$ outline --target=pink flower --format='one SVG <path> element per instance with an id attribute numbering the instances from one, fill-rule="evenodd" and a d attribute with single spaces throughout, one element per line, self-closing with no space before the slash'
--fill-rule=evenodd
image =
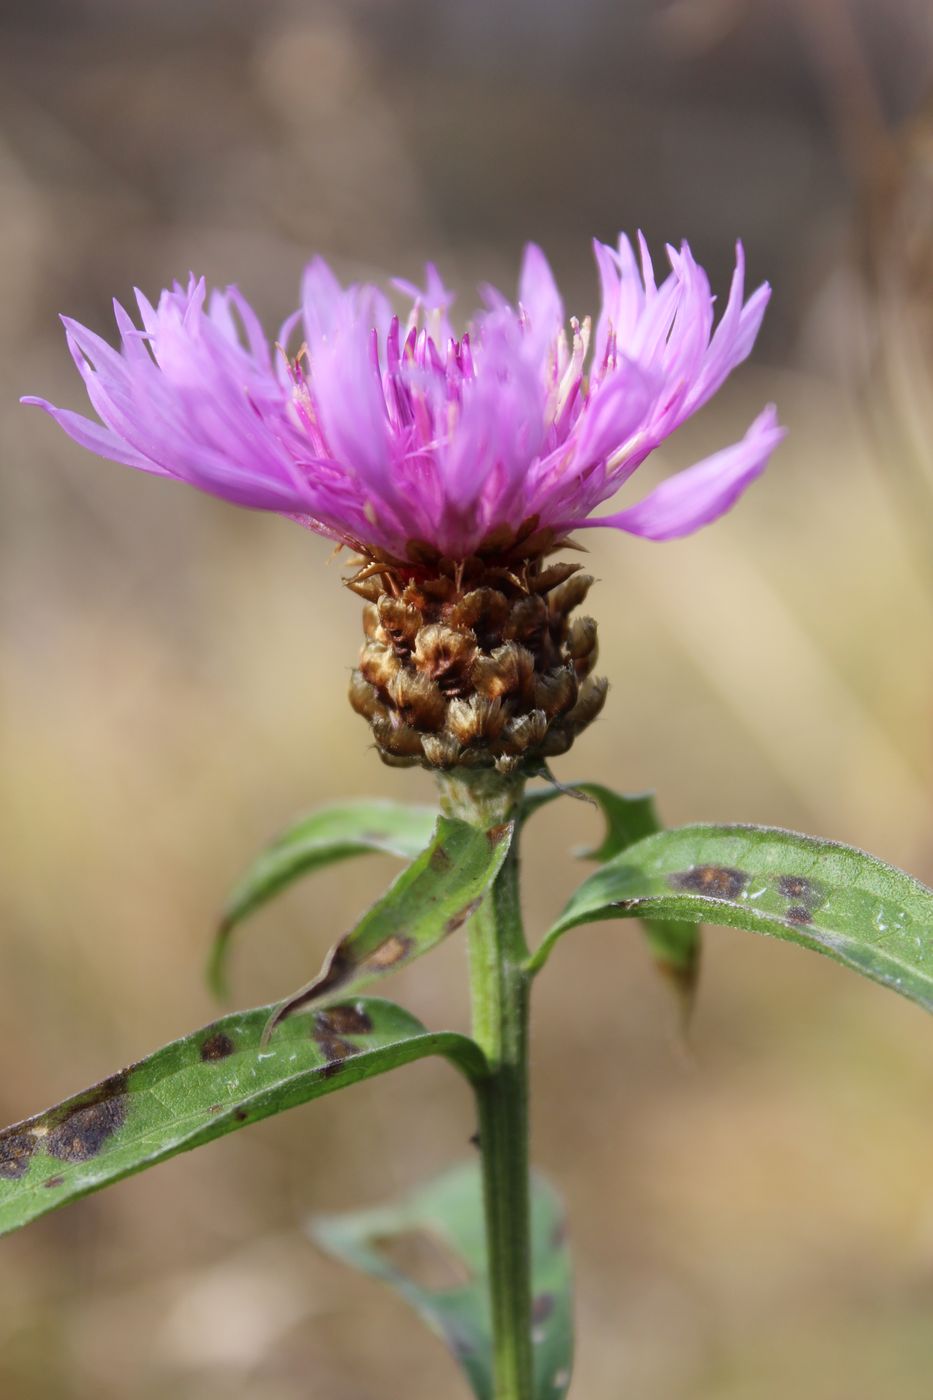
<path id="1" fill-rule="evenodd" d="M 725 512 L 763 468 L 782 435 L 772 406 L 759 415 L 740 442 L 672 477 L 635 504 L 599 518 L 592 513 L 622 486 L 649 454 L 710 398 L 751 350 L 770 294 L 765 284 L 744 302 L 744 259 L 740 244 L 728 302 L 715 330 L 709 282 L 687 247 L 668 249 L 671 271 L 657 287 L 649 253 L 640 239 L 640 263 L 625 236 L 616 249 L 595 243 L 603 303 L 593 334 L 589 320 L 568 322 L 547 260 L 534 244 L 525 251 L 516 305 L 486 288 L 483 306 L 459 338 L 448 317 L 453 298 L 430 266 L 424 289 L 394 284 L 412 308 L 401 320 L 382 291 L 367 285 L 342 288 L 324 261 L 313 261 L 305 273 L 301 308 L 280 331 L 280 347 L 305 337 L 294 358 L 271 348 L 252 309 L 235 288 L 207 293 L 203 279 L 163 292 L 156 308 L 137 292 L 142 328 L 115 302 L 120 351 L 66 317 L 66 338 L 100 423 L 32 397 L 78 442 L 101 455 L 154 474 L 180 479 L 236 504 L 285 514 L 362 552 L 400 560 L 423 559 L 426 550 L 457 560 L 481 552 L 533 553 L 576 529 L 603 524 L 656 540 L 688 534 Z"/>

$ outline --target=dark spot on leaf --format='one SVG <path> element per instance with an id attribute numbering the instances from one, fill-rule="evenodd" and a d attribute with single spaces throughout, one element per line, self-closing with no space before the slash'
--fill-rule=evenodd
<path id="1" fill-rule="evenodd" d="M 450 857 L 443 846 L 438 845 L 434 849 L 431 854 L 429 862 L 430 868 L 437 873 L 442 873 L 449 869 L 452 863 Z"/>
<path id="2" fill-rule="evenodd" d="M 37 1146 L 37 1138 L 29 1131 L 11 1133 L 0 1136 L 0 1179 L 13 1180 L 19 1179 L 27 1172 L 30 1159 Z"/>
<path id="3" fill-rule="evenodd" d="M 486 834 L 487 841 L 491 847 L 497 846 L 509 835 L 511 828 L 511 823 L 505 823 L 487 829 Z"/>
<path id="4" fill-rule="evenodd" d="M 782 897 L 816 909 L 825 899 L 825 891 L 821 885 L 802 876 L 783 875 L 778 878 L 777 887 Z"/>
<path id="5" fill-rule="evenodd" d="M 555 1299 L 553 1294 L 545 1292 L 538 1295 L 534 1298 L 532 1306 L 532 1321 L 537 1324 L 545 1321 L 553 1312 L 555 1304 Z"/>
<path id="6" fill-rule="evenodd" d="M 246 1121 L 248 1117 L 248 1112 L 244 1109 L 239 1107 L 234 1110 L 233 1115 L 235 1121 L 240 1122 Z"/>
<path id="7" fill-rule="evenodd" d="M 813 911 L 806 906 L 802 905 L 788 907 L 786 914 L 787 920 L 795 924 L 804 925 L 812 921 Z"/>
<path id="8" fill-rule="evenodd" d="M 50 1155 L 62 1161 L 79 1163 L 91 1159 L 101 1151 L 108 1140 L 125 1122 L 128 1110 L 128 1099 L 126 1093 L 127 1075 L 116 1075 L 89 1091 L 67 1109 L 56 1111 L 61 1115 L 46 1139 L 46 1146 Z"/>
<path id="9" fill-rule="evenodd" d="M 66 1178 L 60 1174 L 47 1179 L 43 1184 L 45 1188 L 57 1188 L 64 1184 Z"/>
<path id="10" fill-rule="evenodd" d="M 405 958 L 414 945 L 412 938 L 404 934 L 394 933 L 387 938 L 367 955 L 362 964 L 367 970 L 380 971 L 393 967 Z"/>
<path id="11" fill-rule="evenodd" d="M 221 1031 L 216 1031 L 203 1042 L 200 1048 L 200 1057 L 203 1062 L 210 1062 L 220 1060 L 228 1057 L 235 1052 L 235 1044 L 231 1037 Z"/>
<path id="12" fill-rule="evenodd" d="M 315 1037 L 320 1036 L 364 1035 L 371 1032 L 373 1028 L 372 1018 L 359 1006 L 347 1004 L 331 1007 L 315 1014 Z"/>
<path id="13" fill-rule="evenodd" d="M 482 897 L 477 897 L 472 900 L 460 910 L 449 918 L 445 924 L 445 934 L 450 935 L 464 925 L 482 903 Z"/>
<path id="14" fill-rule="evenodd" d="M 358 1048 L 342 1038 L 325 1034 L 321 1034 L 315 1031 L 314 1038 L 327 1063 L 323 1067 L 323 1077 L 329 1077 L 338 1072 L 343 1062 L 348 1058 L 356 1054 L 360 1053 Z"/>
<path id="15" fill-rule="evenodd" d="M 551 1247 L 555 1250 L 561 1250 L 566 1246 L 568 1237 L 567 1222 L 565 1217 L 561 1217 L 554 1226 L 551 1237 Z"/>
<path id="16" fill-rule="evenodd" d="M 726 900 L 735 899 L 745 887 L 748 877 L 745 873 L 737 869 L 712 865 L 693 866 L 690 870 L 672 874 L 669 878 L 669 884 L 675 889 L 704 895 L 709 897 Z"/>

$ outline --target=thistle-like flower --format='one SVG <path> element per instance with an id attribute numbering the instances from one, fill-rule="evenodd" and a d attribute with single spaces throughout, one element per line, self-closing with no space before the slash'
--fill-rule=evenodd
<path id="1" fill-rule="evenodd" d="M 101 455 L 154 474 L 180 479 L 238 505 L 279 512 L 351 548 L 361 561 L 351 584 L 367 598 L 366 640 L 350 700 L 370 721 L 381 753 L 389 762 L 511 767 L 563 751 L 601 706 L 606 686 L 589 675 L 597 653 L 593 620 L 569 617 L 591 583 L 572 565 L 542 563 L 573 531 L 601 524 L 660 541 L 688 534 L 724 513 L 759 473 L 782 435 L 772 406 L 762 412 L 741 441 L 665 481 L 637 503 L 598 518 L 592 513 L 622 486 L 651 452 L 711 397 L 752 348 L 770 293 L 764 284 L 745 302 L 741 245 L 726 307 L 714 330 L 710 284 L 686 246 L 667 250 L 672 270 L 658 286 L 643 239 L 639 259 L 624 236 L 616 248 L 595 244 L 603 301 L 597 322 L 569 320 L 545 257 L 535 245 L 526 250 L 515 305 L 494 289 L 459 337 L 448 318 L 453 298 L 431 266 L 423 288 L 394 284 L 412 308 L 402 320 L 381 291 L 371 285 L 342 288 L 326 264 L 315 259 L 305 273 L 302 303 L 271 348 L 253 311 L 235 288 L 207 293 L 203 279 L 163 292 L 156 307 L 137 292 L 142 328 L 115 302 L 121 351 L 66 317 L 67 341 L 101 423 L 35 398 L 76 441 Z"/>

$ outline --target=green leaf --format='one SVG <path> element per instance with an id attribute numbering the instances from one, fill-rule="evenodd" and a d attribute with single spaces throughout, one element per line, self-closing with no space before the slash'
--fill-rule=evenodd
<path id="1" fill-rule="evenodd" d="M 352 994 L 424 954 L 465 924 L 481 903 L 507 855 L 513 832 L 512 823 L 484 831 L 457 819 L 439 817 L 432 842 L 350 932 L 343 936 L 330 950 L 320 973 L 279 1007 L 271 1026 L 312 1002 L 322 1003 Z"/>
<path id="2" fill-rule="evenodd" d="M 653 794 L 620 795 L 600 784 L 586 783 L 579 788 L 599 805 L 606 823 L 604 839 L 598 847 L 579 851 L 580 857 L 603 863 L 640 839 L 663 829 L 656 812 Z"/>
<path id="3" fill-rule="evenodd" d="M 318 869 L 363 853 L 381 852 L 412 860 L 429 842 L 438 812 L 433 808 L 370 800 L 332 806 L 305 815 L 293 824 L 256 858 L 229 898 L 214 941 L 208 969 L 209 983 L 220 996 L 225 990 L 225 965 L 233 928 L 294 881 Z"/>
<path id="4" fill-rule="evenodd" d="M 583 882 L 531 960 L 535 967 L 542 966 L 556 940 L 574 925 L 611 918 L 636 916 L 713 923 L 771 935 L 820 952 L 933 1010 L 933 891 L 909 875 L 855 848 L 782 830 L 747 826 L 692 825 L 651 836 L 626 849 Z"/>
<path id="5" fill-rule="evenodd" d="M 598 783 L 579 783 L 567 789 L 556 787 L 529 793 L 525 800 L 523 818 L 561 795 L 583 794 L 599 806 L 606 823 L 603 841 L 597 847 L 578 851 L 580 857 L 606 863 L 639 840 L 664 830 L 656 812 L 653 794 L 621 795 Z M 689 1015 L 696 989 L 701 949 L 701 931 L 698 924 L 676 919 L 664 920 L 642 917 L 643 930 L 654 960 L 660 971 L 670 980 L 682 1002 L 684 1014 Z"/>
<path id="6" fill-rule="evenodd" d="M 430 1033 L 410 1014 L 389 1002 L 374 999 L 351 1002 L 289 1022 L 264 1049 L 260 1042 L 273 1007 L 264 1007 L 230 1015 L 167 1046 L 93 1088 L 0 1133 L 0 1233 L 14 1230 L 48 1211 L 250 1123 L 428 1055 L 444 1056 L 474 1081 L 487 1070 L 484 1055 L 472 1040 L 454 1033 Z"/>
<path id="7" fill-rule="evenodd" d="M 388 1284 L 401 1295 L 447 1344 L 464 1372 L 478 1400 L 492 1400 L 491 1329 L 481 1175 L 478 1162 L 456 1168 L 405 1197 L 400 1203 L 352 1214 L 316 1218 L 309 1223 L 312 1239 L 327 1253 Z M 537 1175 L 532 1178 L 533 1332 L 535 1371 L 535 1400 L 560 1400 L 570 1384 L 573 1351 L 571 1273 L 562 1206 L 550 1187 Z"/>

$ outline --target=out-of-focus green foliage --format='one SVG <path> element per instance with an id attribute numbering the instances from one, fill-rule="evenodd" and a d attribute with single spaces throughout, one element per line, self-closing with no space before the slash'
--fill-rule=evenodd
<path id="1" fill-rule="evenodd" d="M 310 1237 L 326 1251 L 393 1287 L 446 1342 L 468 1379 L 477 1400 L 492 1400 L 491 1347 L 487 1265 L 481 1172 L 473 1162 L 415 1189 L 399 1202 L 364 1211 L 311 1219 Z M 563 1206 L 543 1178 L 535 1175 L 532 1182 L 531 1223 L 532 1239 L 533 1335 L 536 1400 L 560 1400 L 570 1384 L 573 1354 L 571 1273 Z M 386 1386 L 391 1391 L 395 1382 L 387 1375 Z"/>

